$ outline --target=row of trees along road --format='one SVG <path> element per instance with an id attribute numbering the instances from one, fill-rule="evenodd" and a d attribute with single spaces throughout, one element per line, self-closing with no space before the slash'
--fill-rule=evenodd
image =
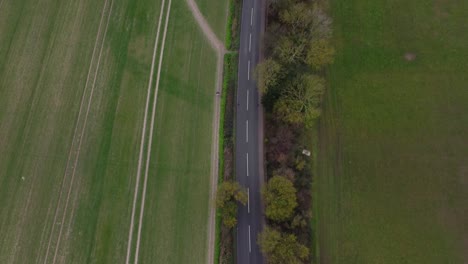
<path id="1" fill-rule="evenodd" d="M 313 260 L 312 229 L 310 225 L 312 216 L 311 209 L 311 201 L 312 165 L 310 159 L 302 154 L 304 137 L 308 136 L 321 113 L 321 103 L 325 90 L 324 69 L 333 62 L 335 51 L 331 44 L 331 20 L 322 7 L 324 2 L 296 0 L 269 0 L 268 5 L 268 21 L 265 39 L 265 59 L 256 68 L 255 77 L 263 96 L 262 100 L 265 108 L 266 160 L 268 182 L 262 191 L 267 221 L 267 226 L 260 235 L 258 243 L 270 264 L 289 263 L 309 263 Z"/>

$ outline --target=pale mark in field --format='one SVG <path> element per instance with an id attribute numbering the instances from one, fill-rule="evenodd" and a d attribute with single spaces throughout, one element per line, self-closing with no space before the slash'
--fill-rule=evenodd
<path id="1" fill-rule="evenodd" d="M 134 264 L 138 264 L 139 249 L 141 237 L 141 233 L 144 213 L 145 205 L 145 199 L 147 186 L 147 182 L 149 169 L 149 165 L 151 154 L 151 149 L 153 134 L 155 117 L 155 113 L 157 102 L 157 98 L 159 87 L 162 64 L 164 53 L 165 42 L 166 38 L 169 19 L 171 8 L 171 4 L 172 0 L 169 0 L 168 9 L 166 16 L 165 24 L 160 55 L 156 82 L 156 86 L 153 100 L 153 104 L 151 122 L 150 129 L 146 163 L 142 197 L 141 199 L 140 214 L 136 244 Z"/>
<path id="2" fill-rule="evenodd" d="M 143 152 L 146 135 L 146 127 L 150 97 L 152 84 L 153 82 L 154 70 L 156 59 L 157 50 L 159 39 L 161 25 L 163 14 L 165 1 L 163 0 L 161 4 L 161 8 L 155 40 L 153 51 L 152 61 L 149 82 L 148 81 L 147 94 L 145 108 L 143 126 L 140 144 L 140 148 L 136 179 L 132 209 L 131 219 L 128 238 L 127 247 L 126 264 L 130 263 L 131 250 L 133 234 L 134 222 L 136 206 L 138 194 L 139 184 L 141 173 L 141 169 L 143 157 Z"/>

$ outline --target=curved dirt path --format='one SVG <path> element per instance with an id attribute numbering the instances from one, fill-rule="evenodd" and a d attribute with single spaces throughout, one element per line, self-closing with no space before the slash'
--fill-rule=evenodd
<path id="1" fill-rule="evenodd" d="M 203 32 L 205 36 L 209 41 L 210 45 L 219 53 L 224 54 L 225 52 L 225 48 L 223 42 L 218 39 L 216 35 L 213 31 L 204 17 L 201 13 L 195 1 L 196 0 L 185 0 L 188 5 L 197 23 Z"/>
<path id="2" fill-rule="evenodd" d="M 224 56 L 226 52 L 223 42 L 219 40 L 200 11 L 194 0 L 185 0 L 196 21 L 200 28 L 212 47 L 217 53 L 216 87 L 215 100 L 215 106 L 213 120 L 213 128 L 211 162 L 210 184 L 211 184 L 209 200 L 209 215 L 207 237 L 208 235 L 207 244 L 207 264 L 214 264 L 214 255 L 216 232 L 216 212 L 215 201 L 219 168 L 219 159 L 218 155 L 219 151 L 219 138 L 220 116 L 220 95 L 222 91 L 222 80 L 223 74 Z"/>

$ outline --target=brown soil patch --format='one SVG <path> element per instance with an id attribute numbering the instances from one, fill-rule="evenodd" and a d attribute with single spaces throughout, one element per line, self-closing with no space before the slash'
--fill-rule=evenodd
<path id="1" fill-rule="evenodd" d="M 415 53 L 410 52 L 406 52 L 408 53 L 405 53 L 404 57 L 406 61 L 414 61 L 416 58 L 417 57 Z"/>

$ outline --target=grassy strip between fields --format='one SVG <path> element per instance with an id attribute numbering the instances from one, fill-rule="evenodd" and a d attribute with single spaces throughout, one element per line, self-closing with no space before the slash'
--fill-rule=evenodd
<path id="1" fill-rule="evenodd" d="M 224 180 L 233 178 L 233 170 L 232 166 L 233 162 L 234 148 L 233 144 L 234 140 L 234 101 L 237 82 L 237 68 L 238 54 L 235 52 L 233 53 L 227 53 L 224 58 L 223 75 L 223 87 L 221 95 L 221 109 L 220 122 L 221 126 L 219 132 L 219 166 L 218 185 L 222 183 Z M 215 263 L 233 263 L 234 259 L 233 240 L 233 230 L 223 230 L 221 214 L 218 209 L 216 216 Z M 229 51 L 237 51 L 239 47 L 239 42 L 241 2 L 236 0 L 229 0 L 229 10 L 226 28 L 225 46 Z M 228 237 L 222 237 L 223 233 Z M 225 162 L 226 158 L 230 160 Z"/>

